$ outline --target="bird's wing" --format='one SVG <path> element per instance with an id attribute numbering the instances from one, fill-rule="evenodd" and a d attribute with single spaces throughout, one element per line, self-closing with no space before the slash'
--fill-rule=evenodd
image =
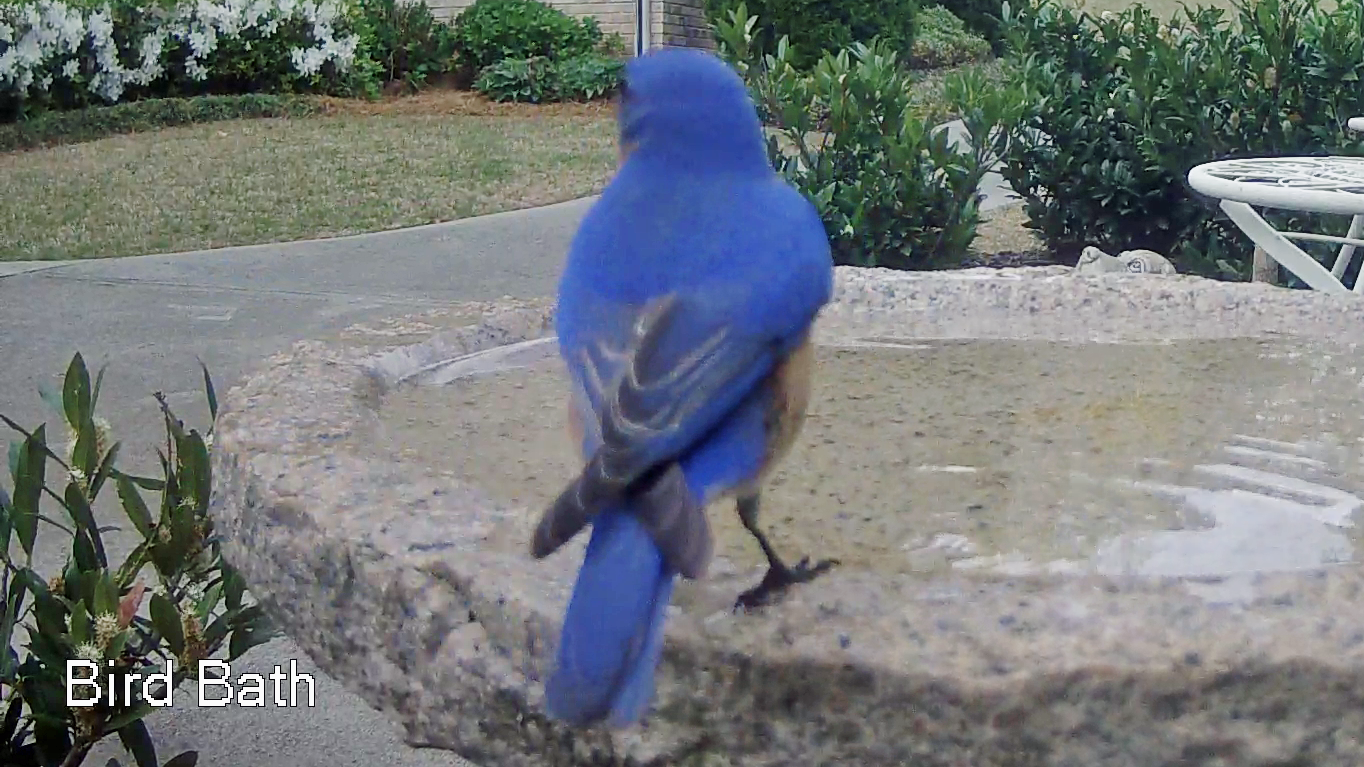
<path id="1" fill-rule="evenodd" d="M 579 476 L 545 512 L 531 547 L 535 557 L 547 556 L 580 531 L 602 504 L 629 492 L 636 483 L 652 482 L 668 470 L 670 464 L 710 431 L 773 371 L 784 349 L 784 339 L 731 321 L 733 315 L 703 298 L 672 294 L 653 301 L 630 315 L 628 332 L 604 332 L 601 340 L 580 344 L 570 365 L 595 407 L 600 442 Z"/>

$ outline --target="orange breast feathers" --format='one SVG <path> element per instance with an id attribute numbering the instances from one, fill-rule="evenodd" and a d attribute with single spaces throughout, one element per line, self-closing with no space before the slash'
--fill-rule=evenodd
<path id="1" fill-rule="evenodd" d="M 809 335 L 774 372 L 770 380 L 774 395 L 768 423 L 768 454 L 760 473 L 760 478 L 771 472 L 790 450 L 800 432 L 806 417 L 811 392 L 814 363 L 814 350 Z"/>

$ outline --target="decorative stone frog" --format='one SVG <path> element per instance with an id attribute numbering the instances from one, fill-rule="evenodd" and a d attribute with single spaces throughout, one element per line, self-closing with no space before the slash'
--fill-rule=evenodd
<path id="1" fill-rule="evenodd" d="M 1178 273 L 1168 259 L 1153 251 L 1142 249 L 1124 251 L 1117 256 L 1110 255 L 1093 246 L 1088 246 L 1083 250 L 1074 270 L 1075 274 L 1090 274 L 1124 272 L 1128 273 L 1174 275 Z"/>

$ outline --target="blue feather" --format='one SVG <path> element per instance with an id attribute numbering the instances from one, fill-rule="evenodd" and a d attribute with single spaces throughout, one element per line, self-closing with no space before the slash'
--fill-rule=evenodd
<path id="1" fill-rule="evenodd" d="M 662 50 L 631 61 L 627 69 L 627 95 L 621 109 L 622 136 L 636 148 L 583 221 L 573 241 L 559 289 L 556 326 L 569 375 L 581 389 L 586 375 L 579 353 L 601 340 L 618 340 L 628 328 L 608 320 L 669 293 L 687 297 L 695 322 L 677 327 L 664 353 L 681 355 L 720 326 L 765 344 L 727 390 L 697 407 L 670 431 L 655 435 L 649 451 L 678 459 L 693 497 L 700 505 L 754 478 L 767 455 L 766 421 L 771 403 L 761 385 L 786 353 L 803 341 L 818 310 L 832 297 L 833 277 L 828 237 L 813 205 L 776 175 L 767 159 L 760 126 L 741 79 L 715 56 L 694 51 Z M 629 726 L 645 715 L 654 693 L 654 676 L 661 655 L 667 612 L 676 579 L 626 501 L 598 513 L 562 626 L 557 669 L 545 686 L 550 715 L 575 725 Z M 590 433 L 583 444 L 588 455 L 597 448 Z M 599 410 L 600 400 L 583 404 Z M 609 378 L 618 368 L 600 371 Z"/>

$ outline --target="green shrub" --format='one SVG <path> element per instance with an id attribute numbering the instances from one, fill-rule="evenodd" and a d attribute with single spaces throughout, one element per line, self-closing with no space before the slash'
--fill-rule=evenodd
<path id="1" fill-rule="evenodd" d="M 306 96 L 286 96 L 263 94 L 236 96 L 205 96 L 190 98 L 149 99 L 110 106 L 91 107 L 75 110 L 46 112 L 18 122 L 0 125 L 0 152 L 98 140 L 113 135 L 154 130 L 179 125 L 248 118 L 303 117 L 316 114 L 321 110 L 316 100 Z"/>
<path id="2" fill-rule="evenodd" d="M 1221 10 L 1199 9 L 1164 23 L 1140 7 L 1099 20 L 1046 0 L 1033 9 L 1005 10 L 1005 24 L 1015 30 L 1014 47 L 1024 58 L 1014 74 L 1023 109 L 1007 128 L 1009 143 L 1003 175 L 1025 202 L 1029 222 L 1060 255 L 1072 258 L 1088 243 L 1110 251 L 1144 247 L 1169 255 L 1181 271 L 1210 275 L 1248 276 L 1253 246 L 1211 203 L 1195 195 L 1186 183 L 1188 170 L 1200 163 L 1232 157 L 1364 153 L 1364 142 L 1344 128 L 1348 117 L 1364 114 L 1364 5 L 1348 2 L 1329 12 L 1306 0 L 1264 0 L 1238 9 L 1239 24 L 1228 24 Z M 1344 221 L 1272 211 L 1268 217 L 1275 225 L 1298 229 L 1344 228 Z"/>
<path id="3" fill-rule="evenodd" d="M 764 55 L 773 53 L 778 39 L 788 37 L 791 48 L 791 62 L 799 71 L 807 71 L 827 53 L 837 53 L 857 42 L 869 43 L 877 37 L 893 51 L 902 52 L 910 50 L 915 35 L 918 0 L 742 0 L 748 12 L 760 19 L 752 34 L 755 53 Z M 740 4 L 739 0 L 707 0 L 707 15 L 712 26 L 727 21 Z"/>
<path id="4" fill-rule="evenodd" d="M 525 59 L 505 59 L 484 69 L 474 85 L 474 89 L 493 100 L 538 103 L 562 101 L 588 101 L 606 96 L 616 91 L 623 77 L 624 63 L 620 60 L 596 54 L 585 54 L 557 61 L 544 57 Z"/>
<path id="5" fill-rule="evenodd" d="M 0 639 L 8 649 L 27 637 L 22 658 L 12 650 L 0 656 L 0 684 L 4 691 L 4 713 L 0 720 L 0 765 L 23 767 L 81 764 L 93 745 L 116 733 L 139 767 L 194 767 L 198 754 L 190 750 L 160 763 L 144 717 L 155 710 L 145 695 L 159 699 L 186 680 L 199 678 L 198 661 L 211 658 L 226 644 L 228 663 L 276 634 L 259 606 L 246 598 L 243 577 L 224 561 L 208 510 L 212 481 L 209 451 L 213 432 L 186 428 L 157 392 L 167 439 L 159 452 L 162 477 L 150 478 L 124 473 L 119 467 L 120 443 L 114 442 L 107 421 L 96 413 L 104 370 L 92 381 L 80 354 L 74 355 L 58 390 L 41 392 L 65 433 L 64 443 L 51 443 L 45 423 L 30 431 L 0 415 L 23 438 L 10 443 L 8 462 L 12 493 L 0 487 L 0 596 L 3 600 Z M 120 565 L 111 559 L 108 534 L 119 529 L 97 520 L 92 510 L 100 492 L 113 487 L 138 542 Z M 101 681 L 113 677 L 113 691 L 102 681 L 99 700 L 91 705 L 67 705 L 68 660 L 98 663 Z M 68 557 L 59 572 L 41 573 L 33 568 L 39 528 L 66 536 Z M 216 418 L 217 402 L 207 369 L 203 373 L 210 418 Z M 72 688 L 82 701 L 94 697 L 89 687 Z M 149 506 L 142 492 L 158 493 L 160 501 Z M 139 673 L 150 685 L 125 678 Z M 156 678 L 154 674 L 168 674 L 169 684 Z M 20 550 L 10 555 L 12 540 Z"/>
<path id="6" fill-rule="evenodd" d="M 380 76 L 384 82 L 402 81 L 414 88 L 422 86 L 431 78 L 449 72 L 455 49 L 454 32 L 450 25 L 436 19 L 424 0 L 359 0 L 355 14 L 360 53 L 377 64 Z"/>
<path id="7" fill-rule="evenodd" d="M 591 54 L 565 59 L 557 63 L 556 70 L 560 100 L 588 101 L 606 97 L 616 92 L 624 77 L 624 62 L 619 59 L 607 56 Z"/>
<path id="8" fill-rule="evenodd" d="M 536 0 L 477 0 L 458 16 L 454 24 L 455 48 L 461 65 L 479 71 L 504 59 L 567 58 L 591 52 L 602 40 L 602 33 L 594 18 L 576 19 L 555 8 Z"/>
<path id="9" fill-rule="evenodd" d="M 1005 0 L 936 0 L 935 5 L 948 11 L 963 22 L 966 29 L 986 40 L 996 55 L 1003 54 L 1007 46 L 1007 37 L 1001 18 L 1001 11 Z"/>
<path id="10" fill-rule="evenodd" d="M 1002 142 L 994 127 L 1016 101 L 988 84 L 979 72 L 956 73 L 947 80 L 948 96 L 959 105 L 971 137 L 990 137 L 968 152 L 957 152 L 945 131 L 935 131 L 931 120 L 915 119 L 909 92 L 910 78 L 887 43 L 879 42 L 825 55 L 808 75 L 796 69 L 787 39 L 778 40 L 774 53 L 759 57 L 752 48 L 753 21 L 742 4 L 715 30 L 724 56 L 742 73 L 760 110 L 780 127 L 779 135 L 769 136 L 768 150 L 775 168 L 815 203 L 825 224 L 837 264 L 913 269 L 958 265 L 974 237 L 978 220 L 979 184 Z"/>
<path id="11" fill-rule="evenodd" d="M 504 59 L 483 69 L 473 86 L 475 90 L 492 100 L 502 102 L 509 101 L 529 103 L 544 103 L 554 101 L 557 87 L 553 62 L 545 56 L 525 59 Z"/>
<path id="12" fill-rule="evenodd" d="M 985 58 L 991 53 L 990 44 L 983 38 L 967 30 L 963 22 L 946 9 L 939 6 L 923 8 L 919 16 L 919 28 L 908 57 L 908 63 L 914 68 L 932 68 L 952 66 Z"/>

